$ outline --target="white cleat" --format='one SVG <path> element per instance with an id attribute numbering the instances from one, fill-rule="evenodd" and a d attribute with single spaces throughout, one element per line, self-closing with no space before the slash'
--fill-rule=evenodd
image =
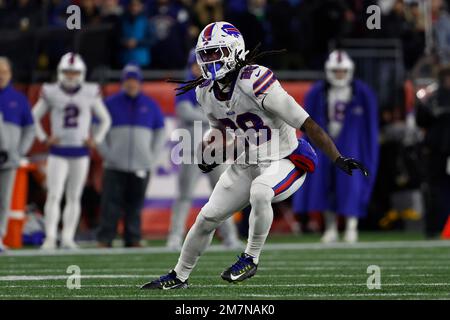
<path id="1" fill-rule="evenodd" d="M 61 246 L 61 248 L 70 250 L 74 250 L 79 249 L 79 246 L 72 240 L 68 241 L 62 241 Z"/>
<path id="2" fill-rule="evenodd" d="M 46 239 L 42 245 L 41 245 L 40 249 L 43 250 L 56 250 L 57 248 L 56 244 L 56 240 L 52 239 Z"/>
<path id="3" fill-rule="evenodd" d="M 338 241 L 339 239 L 338 232 L 335 230 L 326 230 L 324 234 L 321 239 L 321 242 L 324 243 L 334 243 Z"/>
<path id="4" fill-rule="evenodd" d="M 344 235 L 344 241 L 347 243 L 356 243 L 358 240 L 358 231 L 356 230 L 346 230 L 346 231 Z"/>

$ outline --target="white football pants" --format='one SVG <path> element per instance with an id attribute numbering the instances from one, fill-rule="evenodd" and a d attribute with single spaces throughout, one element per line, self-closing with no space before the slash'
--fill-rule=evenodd
<path id="1" fill-rule="evenodd" d="M 191 207 L 193 195 L 196 186 L 201 172 L 197 165 L 181 164 L 178 179 L 179 192 L 178 196 L 172 208 L 170 228 L 168 239 L 168 244 L 173 243 L 179 243 L 181 244 L 185 234 L 185 226 L 189 211 Z M 225 220 L 218 228 L 225 244 L 230 245 L 237 243 L 238 241 L 237 229 L 231 216 L 230 218 Z M 211 172 L 207 174 L 212 190 L 227 167 L 227 165 L 222 165 L 217 167 Z"/>
<path id="2" fill-rule="evenodd" d="M 254 263 L 258 263 L 261 250 L 270 230 L 273 218 L 272 202 L 278 202 L 286 199 L 299 189 L 305 179 L 306 175 L 295 168 L 294 164 L 289 159 L 283 159 L 271 162 L 269 166 L 254 166 L 231 165 L 220 178 L 214 189 L 208 202 L 200 211 L 195 223 L 190 230 L 183 245 L 182 251 L 175 269 L 178 276 L 182 281 L 186 280 L 195 266 L 200 256 L 210 243 L 215 229 L 235 212 L 245 207 L 250 203 L 252 207 L 249 219 L 249 233 L 247 246 L 244 252 L 254 257 Z"/>
<path id="3" fill-rule="evenodd" d="M 90 160 L 88 156 L 72 158 L 67 158 L 51 155 L 49 155 L 47 165 L 47 184 L 48 190 L 47 197 L 44 209 L 45 217 L 46 241 L 56 241 L 57 237 L 57 229 L 60 217 L 60 204 L 64 191 L 66 203 L 63 213 L 63 227 L 61 236 L 62 242 L 72 242 L 74 238 L 75 232 L 79 221 L 81 210 L 80 200 L 88 173 Z"/>

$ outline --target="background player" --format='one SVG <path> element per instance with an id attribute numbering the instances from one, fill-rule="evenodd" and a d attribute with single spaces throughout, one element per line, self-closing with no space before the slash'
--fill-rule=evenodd
<path id="1" fill-rule="evenodd" d="M 47 180 L 48 192 L 45 207 L 45 223 L 46 239 L 42 246 L 43 249 L 56 249 L 57 228 L 60 217 L 60 202 L 65 189 L 66 201 L 63 216 L 63 227 L 61 239 L 61 246 L 65 248 L 77 248 L 74 237 L 80 214 L 80 198 L 89 168 L 89 148 L 95 148 L 104 138 L 111 124 L 110 117 L 102 101 L 99 85 L 84 82 L 86 70 L 85 65 L 80 55 L 73 53 L 67 53 L 61 59 L 57 67 L 58 81 L 53 84 L 43 84 L 41 95 L 33 110 L 33 115 L 35 119 L 38 139 L 50 147 L 47 165 Z M 50 112 L 51 136 L 45 132 L 40 121 L 47 112 Z M 92 113 L 99 119 L 99 125 L 96 134 L 91 138 L 90 131 L 92 120 Z"/>
<path id="2" fill-rule="evenodd" d="M 329 158 L 319 150 L 318 155 L 319 164 L 316 172 L 294 196 L 293 206 L 296 212 L 322 211 L 325 215 L 327 228 L 322 238 L 325 243 L 338 241 L 338 226 L 335 213 L 345 217 L 346 221 L 344 240 L 351 243 L 356 242 L 358 238 L 358 219 L 365 216 L 375 180 L 378 161 L 379 146 L 378 137 L 378 109 L 377 100 L 373 91 L 363 82 L 353 78 L 354 64 L 346 52 L 339 50 L 331 52 L 326 62 L 325 67 L 327 81 L 319 81 L 310 90 L 305 99 L 305 108 L 318 124 L 326 130 L 341 151 L 348 155 L 361 160 L 367 167 L 371 175 L 368 179 L 360 175 L 350 177 L 334 167 Z"/>
<path id="3" fill-rule="evenodd" d="M 210 243 L 215 229 L 234 212 L 241 209 L 250 203 L 252 207 L 249 222 L 250 227 L 247 247 L 234 264 L 221 273 L 221 277 L 228 282 L 242 281 L 253 276 L 256 272 L 262 247 L 268 235 L 272 223 L 273 213 L 271 203 L 286 199 L 296 191 L 305 180 L 306 172 L 314 172 L 316 157 L 315 152 L 305 140 L 296 138 L 296 129 L 302 129 L 314 144 L 321 149 L 337 166 L 348 174 L 352 174 L 352 169 L 360 169 L 365 175 L 369 174 L 358 161 L 342 157 L 331 139 L 280 85 L 270 69 L 252 64 L 260 56 L 255 49 L 247 55 L 243 38 L 238 29 L 226 22 L 216 22 L 206 26 L 199 36 L 196 48 L 197 59 L 202 71 L 202 76 L 180 88 L 181 92 L 185 92 L 196 87 L 197 100 L 204 110 L 213 128 L 234 130 L 241 129 L 244 133 L 252 129 L 257 136 L 256 143 L 248 147 L 250 158 L 255 158 L 257 163 L 232 164 L 220 178 L 214 189 L 208 202 L 201 210 L 195 223 L 186 237 L 178 263 L 171 272 L 142 286 L 143 289 L 165 289 L 188 288 L 187 280 L 201 255 Z M 212 170 L 218 163 L 202 164 L 204 171 Z M 265 132 L 267 140 L 262 142 L 259 138 Z"/>
<path id="4" fill-rule="evenodd" d="M 193 193 L 200 174 L 200 170 L 197 166 L 183 163 L 180 167 L 178 178 L 178 185 L 179 187 L 178 196 L 172 208 L 171 221 L 169 234 L 167 242 L 167 247 L 180 251 L 184 237 L 186 220 L 191 206 Z M 194 91 L 189 91 L 176 97 L 176 113 L 179 120 L 179 125 L 190 132 L 192 139 L 194 136 L 194 121 L 199 121 L 203 122 L 203 133 L 209 128 L 207 117 L 199 107 Z M 238 248 L 242 247 L 242 243 L 238 240 L 237 230 L 232 218 L 225 221 L 219 228 L 220 235 L 222 236 L 224 245 L 231 248 Z M 188 65 L 188 80 L 192 80 L 201 76 L 201 71 L 195 59 L 195 52 L 194 50 L 189 54 Z M 220 176 L 226 168 L 226 165 L 221 165 L 207 175 L 211 186 L 213 189 Z M 183 152 L 190 152 L 193 158 L 195 151 L 193 147 L 191 151 L 184 149 Z M 191 145 L 194 145 L 192 140 Z"/>

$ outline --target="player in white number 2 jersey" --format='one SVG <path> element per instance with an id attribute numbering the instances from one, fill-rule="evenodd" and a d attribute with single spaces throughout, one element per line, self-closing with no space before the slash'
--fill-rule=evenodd
<path id="1" fill-rule="evenodd" d="M 271 203 L 286 199 L 298 189 L 306 178 L 306 172 L 314 171 L 316 156 L 311 146 L 305 140 L 296 138 L 296 129 L 301 129 L 315 145 L 324 151 L 338 167 L 351 175 L 353 169 L 360 169 L 367 176 L 367 172 L 358 161 L 342 157 L 329 136 L 313 121 L 302 107 L 283 89 L 271 70 L 253 63 L 260 55 L 256 49 L 249 53 L 245 49 L 244 41 L 239 31 L 232 25 L 226 22 L 218 22 L 207 25 L 201 33 L 196 46 L 197 60 L 202 69 L 202 76 L 180 88 L 182 92 L 196 88 L 197 100 L 210 120 L 210 126 L 214 128 L 247 131 L 251 130 L 259 136 L 264 129 L 266 140 L 248 145 L 249 158 L 256 159 L 256 163 L 233 163 L 221 176 L 213 191 L 207 204 L 203 207 L 185 240 L 179 260 L 174 269 L 167 274 L 142 286 L 143 289 L 166 289 L 187 288 L 187 281 L 200 256 L 210 243 L 215 229 L 235 212 L 251 204 L 249 235 L 246 248 L 235 263 L 221 273 L 221 277 L 228 282 L 242 281 L 253 276 L 256 272 L 262 247 L 268 235 L 272 223 L 273 215 Z M 205 173 L 215 168 L 216 163 L 203 163 L 199 165 Z"/>
<path id="2" fill-rule="evenodd" d="M 80 215 L 80 199 L 89 169 L 89 150 L 102 142 L 111 124 L 109 113 L 103 103 L 99 86 L 96 84 L 84 82 L 86 67 L 81 57 L 74 53 L 67 53 L 61 59 L 57 67 L 58 81 L 53 84 L 44 84 L 41 91 L 41 96 L 33 109 L 38 139 L 49 147 L 49 154 L 47 162 L 47 181 L 48 191 L 45 206 L 45 223 L 46 239 L 41 249 L 56 249 L 57 229 L 60 218 L 60 202 L 65 190 L 65 206 L 62 219 L 63 225 L 61 236 L 61 247 L 72 249 L 77 247 L 74 238 Z M 50 115 L 51 135 L 48 135 L 44 130 L 41 123 L 42 117 L 49 111 Z M 95 135 L 91 135 L 93 115 L 98 119 L 99 123 Z"/>

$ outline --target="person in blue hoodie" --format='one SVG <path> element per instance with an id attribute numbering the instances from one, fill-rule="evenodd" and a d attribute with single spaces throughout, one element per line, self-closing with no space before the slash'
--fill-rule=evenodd
<path id="1" fill-rule="evenodd" d="M 130 0 L 128 4 L 128 9 L 122 18 L 120 25 L 120 45 L 121 49 L 120 54 L 120 64 L 125 65 L 132 63 L 142 67 L 146 67 L 150 65 L 151 61 L 151 54 L 150 47 L 154 39 L 152 28 L 147 18 L 144 13 L 144 6 L 141 0 Z"/>
<path id="2" fill-rule="evenodd" d="M 30 106 L 25 96 L 14 89 L 11 83 L 12 74 L 11 65 L 8 59 L 4 57 L 0 57 L 0 253 L 4 248 L 2 240 L 6 233 L 8 213 L 10 209 L 11 200 L 15 176 L 16 169 L 19 165 L 20 160 L 29 150 L 35 137 L 35 130 Z"/>
<path id="3" fill-rule="evenodd" d="M 142 72 L 138 66 L 130 64 L 125 67 L 122 72 L 122 90 L 106 99 L 105 103 L 111 116 L 112 125 L 99 149 L 104 161 L 103 188 L 102 192 L 100 225 L 97 237 L 99 247 L 111 247 L 116 234 L 119 219 L 124 215 L 124 243 L 126 247 L 140 247 L 141 233 L 141 210 L 143 206 L 147 187 L 150 177 L 150 172 L 156 168 L 158 156 L 161 152 L 166 141 L 166 135 L 164 125 L 164 117 L 158 104 L 151 98 L 142 92 Z"/>
<path id="4" fill-rule="evenodd" d="M 295 194 L 293 200 L 293 207 L 296 213 L 305 213 L 315 211 L 323 212 L 325 216 L 326 230 L 322 238 L 322 242 L 334 242 L 338 240 L 338 230 L 335 214 L 346 217 L 346 223 L 344 241 L 351 243 L 356 242 L 358 238 L 358 219 L 365 216 L 375 180 L 378 162 L 379 147 L 378 138 L 378 106 L 376 97 L 371 88 L 361 81 L 353 78 L 354 63 L 345 51 L 337 50 L 330 54 L 325 65 L 327 81 L 319 81 L 314 84 L 306 96 L 304 104 L 306 110 L 316 121 L 333 139 L 339 150 L 353 158 L 357 158 L 367 166 L 370 176 L 366 177 L 358 173 L 351 177 L 334 168 L 333 164 L 321 151 L 317 149 L 318 163 L 316 171 Z"/>

